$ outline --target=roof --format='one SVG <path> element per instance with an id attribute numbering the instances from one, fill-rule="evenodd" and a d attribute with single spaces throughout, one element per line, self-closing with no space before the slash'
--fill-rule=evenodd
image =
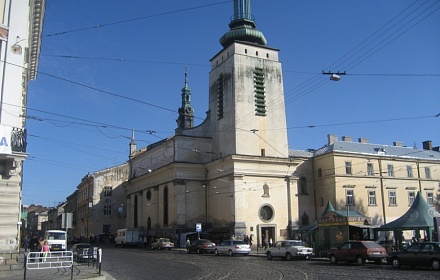
<path id="1" fill-rule="evenodd" d="M 381 156 L 412 159 L 420 159 L 440 161 L 440 152 L 431 150 L 427 150 L 410 147 L 394 146 L 378 144 L 363 143 L 344 141 L 337 141 L 318 149 L 314 152 L 314 156 L 318 156 L 333 152 L 347 153 L 369 155 Z"/>
<path id="2" fill-rule="evenodd" d="M 413 229 L 430 228 L 434 227 L 433 217 L 440 217 L 440 213 L 439 213 L 432 207 L 428 205 L 420 193 L 419 191 L 413 203 L 406 213 L 399 218 L 391 222 L 381 226 L 379 230 L 398 230 L 396 229 L 404 230 Z"/>

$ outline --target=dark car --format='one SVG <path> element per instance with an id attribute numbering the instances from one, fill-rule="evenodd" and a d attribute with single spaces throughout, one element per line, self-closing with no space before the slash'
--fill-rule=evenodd
<path id="1" fill-rule="evenodd" d="M 193 241 L 187 248 L 187 253 L 196 252 L 200 254 L 203 253 L 212 253 L 214 252 L 216 248 L 216 244 L 210 240 L 206 239 L 200 239 Z"/>
<path id="2" fill-rule="evenodd" d="M 355 262 L 359 265 L 363 265 L 367 261 L 373 261 L 377 264 L 380 264 L 386 259 L 387 253 L 385 248 L 373 241 L 350 241 L 341 245 L 339 248 L 330 250 L 328 253 L 331 263 L 335 264 L 339 261 Z"/>
<path id="3" fill-rule="evenodd" d="M 414 243 L 406 249 L 398 252 L 393 252 L 388 255 L 387 260 L 393 267 L 397 268 L 401 266 L 423 266 L 427 267 L 431 266 L 435 270 L 440 270 L 440 242 L 423 242 L 421 243 Z"/>
<path id="4" fill-rule="evenodd" d="M 94 248 L 91 244 L 87 243 L 77 243 L 72 246 L 73 260 L 79 263 L 79 262 L 90 261 L 94 258 L 96 254 L 95 253 Z"/>

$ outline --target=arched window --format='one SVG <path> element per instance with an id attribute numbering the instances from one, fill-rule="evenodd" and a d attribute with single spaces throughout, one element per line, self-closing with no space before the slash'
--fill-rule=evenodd
<path id="1" fill-rule="evenodd" d="M 301 177 L 300 182 L 300 194 L 305 195 L 307 194 L 307 182 L 305 177 Z"/>
<path id="2" fill-rule="evenodd" d="M 138 197 L 139 196 L 135 195 L 134 200 L 134 207 L 133 220 L 134 218 L 133 222 L 133 225 L 135 228 L 138 227 Z"/>
<path id="3" fill-rule="evenodd" d="M 168 225 L 168 188 L 169 187 L 165 186 L 163 192 L 163 226 Z"/>

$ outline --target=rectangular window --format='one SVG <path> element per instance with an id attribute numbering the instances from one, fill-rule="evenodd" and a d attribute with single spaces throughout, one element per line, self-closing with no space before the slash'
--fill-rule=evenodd
<path id="1" fill-rule="evenodd" d="M 355 205 L 354 200 L 354 194 L 353 190 L 348 190 L 346 191 L 347 201 L 347 205 L 351 206 Z"/>
<path id="2" fill-rule="evenodd" d="M 105 188 L 104 186 L 104 196 L 112 196 L 112 187 L 110 187 L 106 186 Z"/>
<path id="3" fill-rule="evenodd" d="M 409 192 L 408 193 L 408 199 L 409 205 L 410 207 L 413 203 L 415 199 L 415 192 L 411 191 Z"/>
<path id="4" fill-rule="evenodd" d="M 407 171 L 407 176 L 408 178 L 412 178 L 413 176 L 413 171 L 411 166 L 408 166 L 406 167 Z"/>
<path id="5" fill-rule="evenodd" d="M 397 206 L 396 193 L 395 191 L 389 191 L 389 205 L 395 206 L 396 204 Z"/>
<path id="6" fill-rule="evenodd" d="M 373 165 L 372 163 L 367 163 L 367 175 L 370 176 L 374 176 L 374 172 Z"/>
<path id="7" fill-rule="evenodd" d="M 352 166 L 351 162 L 345 162 L 345 166 L 346 174 L 348 175 L 352 175 Z"/>
<path id="8" fill-rule="evenodd" d="M 390 177 L 394 177 L 394 170 L 393 165 L 387 165 L 387 170 L 389 178 Z"/>
<path id="9" fill-rule="evenodd" d="M 427 200 L 427 204 L 431 206 L 433 206 L 434 205 L 433 192 L 427 192 L 426 194 Z"/>
<path id="10" fill-rule="evenodd" d="M 374 190 L 372 190 L 368 191 L 369 206 L 370 205 L 376 205 L 376 195 Z"/>
<path id="11" fill-rule="evenodd" d="M 430 167 L 426 167 L 424 168 L 425 172 L 425 178 L 427 179 L 431 179 L 431 176 Z"/>
<path id="12" fill-rule="evenodd" d="M 104 215 L 107 216 L 111 215 L 111 209 L 112 211 L 111 206 L 104 206 Z"/>
<path id="13" fill-rule="evenodd" d="M 217 115 L 218 119 L 220 119 L 224 117 L 224 77 L 221 73 L 217 82 L 217 111 L 218 109 Z"/>

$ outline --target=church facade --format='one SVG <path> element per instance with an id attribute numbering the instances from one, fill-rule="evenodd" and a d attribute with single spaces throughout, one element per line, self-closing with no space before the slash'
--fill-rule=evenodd
<path id="1" fill-rule="evenodd" d="M 278 50 L 267 46 L 265 37 L 256 27 L 251 15 L 250 1 L 234 1 L 234 17 L 229 25 L 230 30 L 219 39 L 223 48 L 212 58 L 209 79 L 209 109 L 205 120 L 199 126 L 194 126 L 194 111 L 191 107 L 191 92 L 185 75 L 185 85 L 182 91 L 182 106 L 179 110 L 175 135 L 137 151 L 134 137 L 130 145 L 130 175 L 127 187 L 127 227 L 143 228 L 148 235 L 165 235 L 178 238 L 188 233 L 199 231 L 214 240 L 230 237 L 242 238 L 252 235 L 253 243 L 290 238 L 293 229 L 298 227 L 298 206 L 296 202 L 297 178 L 292 174 L 301 161 L 289 159 L 284 98 L 282 66 L 278 59 Z"/>

